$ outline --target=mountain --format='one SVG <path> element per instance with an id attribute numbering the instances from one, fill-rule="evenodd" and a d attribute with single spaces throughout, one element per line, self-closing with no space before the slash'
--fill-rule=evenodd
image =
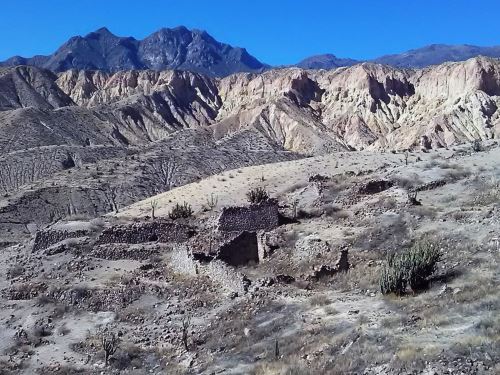
<path id="1" fill-rule="evenodd" d="M 122 70 L 143 69 L 165 70 L 170 69 L 187 70 L 213 76 L 224 76 L 237 72 L 257 72 L 263 70 L 266 66 L 248 53 L 245 49 L 231 46 L 217 41 L 204 31 L 196 30 L 189 30 L 183 26 L 172 29 L 163 28 L 142 40 L 137 40 L 131 37 L 118 37 L 105 28 L 100 29 L 85 36 L 72 37 L 53 54 L 48 56 L 36 56 L 32 58 L 25 58 L 17 56 L 0 63 L 3 66 L 30 65 L 51 70 L 56 73 L 71 69 L 86 70 L 101 70 L 107 72 L 114 72 Z"/>
<path id="2" fill-rule="evenodd" d="M 434 44 L 417 49 L 410 50 L 404 53 L 387 55 L 370 60 L 363 61 L 346 58 L 338 58 L 334 55 L 330 54 L 318 55 L 309 57 L 296 64 L 296 66 L 305 69 L 334 69 L 340 67 L 345 67 L 364 62 L 369 62 L 388 65 L 400 68 L 422 68 L 433 65 L 438 65 L 447 62 L 453 62 L 464 61 L 474 57 L 483 56 L 496 58 L 500 58 L 500 46 L 487 47 L 483 47 L 468 45 L 456 45 Z"/>
<path id="3" fill-rule="evenodd" d="M 360 61 L 347 58 L 339 58 L 332 54 L 324 54 L 322 55 L 318 55 L 312 56 L 303 60 L 296 65 L 297 67 L 305 69 L 332 69 L 347 66 L 351 66 L 361 62 Z"/>
<path id="4" fill-rule="evenodd" d="M 145 70 L 150 69 L 159 71 L 173 69 L 196 72 L 213 77 L 224 77 L 234 73 L 245 72 L 259 73 L 271 68 L 248 53 L 244 48 L 234 47 L 217 41 L 205 31 L 187 28 L 182 26 L 174 28 L 163 28 L 140 41 L 130 37 L 118 37 L 105 28 L 101 28 L 84 36 L 72 37 L 51 55 L 28 58 L 16 56 L 0 63 L 3 67 L 25 65 L 47 69 L 57 73 L 72 69 L 81 70 L 99 70 L 105 72 L 115 72 L 125 70 Z M 370 62 L 405 68 L 420 68 L 447 62 L 463 61 L 478 56 L 500 58 L 500 46 L 486 47 L 467 45 L 454 45 L 435 44 L 398 54 L 387 55 L 370 60 Z M 339 58 L 332 54 L 310 56 L 294 66 L 305 69 L 332 69 L 351 66 L 364 62 L 348 58 Z"/>
<path id="5" fill-rule="evenodd" d="M 373 60 L 373 62 L 404 68 L 420 68 L 432 65 L 437 65 L 446 62 L 464 61 L 471 58 L 479 56 L 484 56 L 498 58 L 500 57 L 500 46 L 486 47 L 482 47 L 470 45 L 456 45 L 435 44 L 416 49 L 410 50 L 404 53 L 383 56 Z"/>

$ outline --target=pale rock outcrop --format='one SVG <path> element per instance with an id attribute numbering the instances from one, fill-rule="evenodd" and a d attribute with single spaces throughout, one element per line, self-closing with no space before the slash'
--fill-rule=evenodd
<path id="1" fill-rule="evenodd" d="M 137 145 L 159 140 L 185 128 L 208 128 L 217 139 L 247 131 L 277 148 L 308 154 L 318 154 L 347 149 L 397 149 L 420 148 L 423 136 L 427 147 L 446 147 L 461 142 L 498 137 L 500 129 L 500 60 L 478 56 L 465 62 L 448 63 L 419 70 L 395 68 L 379 64 L 365 63 L 328 71 L 291 68 L 270 70 L 263 73 L 239 73 L 221 79 L 211 78 L 195 73 L 176 71 L 123 71 L 112 74 L 94 71 L 69 71 L 55 75 L 33 67 L 10 68 L 0 72 L 0 106 L 5 109 L 23 111 L 16 117 L 25 119 L 21 124 L 12 116 L 2 115 L 16 132 L 34 134 L 33 129 L 51 139 L 51 144 L 64 138 L 60 133 L 78 123 L 79 144 L 89 138 L 94 145 L 109 142 L 114 144 Z M 14 136 L 9 133 L 5 137 L 8 141 Z"/>

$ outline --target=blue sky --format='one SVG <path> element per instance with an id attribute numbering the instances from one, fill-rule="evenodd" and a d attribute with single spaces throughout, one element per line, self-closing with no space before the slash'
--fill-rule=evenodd
<path id="1" fill-rule="evenodd" d="M 500 45 L 500 0 L 374 0 L 342 1 L 328 0 L 158 0 L 2 0 L 0 24 L 0 61 L 14 55 L 28 56 L 51 53 L 72 35 L 84 35 L 105 25 L 116 35 L 142 38 L 162 27 L 174 27 L 179 25 L 206 30 L 218 40 L 247 48 L 249 52 L 264 62 L 275 65 L 296 63 L 303 58 L 314 54 L 333 53 L 340 57 L 367 59 L 390 53 L 400 52 L 432 43 L 492 45 Z"/>

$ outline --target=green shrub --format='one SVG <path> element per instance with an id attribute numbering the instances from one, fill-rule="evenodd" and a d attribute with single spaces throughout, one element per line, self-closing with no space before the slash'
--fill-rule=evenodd
<path id="1" fill-rule="evenodd" d="M 191 207 L 192 206 L 185 202 L 182 205 L 178 203 L 176 203 L 176 204 L 169 213 L 168 215 L 170 219 L 175 220 L 181 218 L 187 218 L 193 215 L 193 211 Z"/>
<path id="2" fill-rule="evenodd" d="M 428 240 L 416 242 L 408 252 L 403 255 L 407 273 L 407 277 L 408 283 L 413 291 L 421 290 L 426 288 L 428 283 L 428 277 L 432 275 L 435 271 L 437 262 L 441 259 L 441 254 L 438 248 Z"/>
<path id="3" fill-rule="evenodd" d="M 391 254 L 387 260 L 387 264 L 382 273 L 380 279 L 380 289 L 383 294 L 388 294 L 393 293 L 397 295 L 403 294 L 406 290 L 407 284 L 415 292 L 425 289 L 428 285 L 428 277 L 432 275 L 435 271 L 437 262 L 441 259 L 441 254 L 438 248 L 434 244 L 427 240 L 419 240 L 409 250 L 402 254 L 397 255 Z"/>
<path id="4" fill-rule="evenodd" d="M 380 289 L 383 294 L 389 294 L 393 293 L 397 295 L 401 295 L 405 292 L 407 284 L 406 278 L 402 268 L 396 267 L 387 266 L 383 269 L 380 281 Z"/>
<path id="5" fill-rule="evenodd" d="M 257 204 L 265 202 L 269 200 L 270 198 L 268 194 L 264 188 L 260 187 L 257 188 L 253 189 L 252 189 L 248 191 L 246 195 L 249 202 L 253 204 Z"/>

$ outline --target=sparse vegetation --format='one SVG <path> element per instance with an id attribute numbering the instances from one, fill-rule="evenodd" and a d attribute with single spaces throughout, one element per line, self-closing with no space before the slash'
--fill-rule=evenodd
<path id="1" fill-rule="evenodd" d="M 154 220 L 155 218 L 155 211 L 158 205 L 158 201 L 156 200 L 151 200 L 150 204 L 151 206 L 151 219 Z"/>
<path id="2" fill-rule="evenodd" d="M 104 352 L 105 358 L 105 366 L 108 366 L 110 357 L 115 353 L 118 348 L 119 344 L 119 340 L 117 336 L 114 332 L 103 332 L 101 335 L 101 347 Z"/>
<path id="3" fill-rule="evenodd" d="M 257 187 L 257 188 L 249 190 L 246 195 L 248 200 L 251 204 L 258 204 L 263 203 L 269 200 L 270 199 L 269 195 L 265 189 L 261 187 Z"/>
<path id="4" fill-rule="evenodd" d="M 185 201 L 182 205 L 178 203 L 172 208 L 168 215 L 170 219 L 175 220 L 181 218 L 188 218 L 192 216 L 193 215 L 193 211 L 190 205 L 186 202 Z"/>
<path id="5" fill-rule="evenodd" d="M 182 341 L 185 351 L 190 351 L 188 339 L 189 341 L 189 332 L 191 321 L 191 317 L 188 315 L 182 319 Z"/>
<path id="6" fill-rule="evenodd" d="M 435 271 L 437 262 L 441 259 L 441 254 L 437 246 L 428 240 L 419 240 L 407 251 L 400 254 L 390 254 L 387 260 L 387 264 L 382 273 L 380 280 L 380 289 L 383 294 L 388 294 L 393 293 L 397 295 L 401 295 L 405 293 L 408 284 L 414 293 L 424 289 L 428 286 L 428 277 L 432 275 Z"/>
<path id="7" fill-rule="evenodd" d="M 421 202 L 417 200 L 418 191 L 416 190 L 408 190 L 407 193 L 407 201 L 409 205 L 416 206 L 421 205 Z"/>
<path id="8" fill-rule="evenodd" d="M 218 196 L 213 193 L 211 193 L 210 198 L 208 198 L 206 199 L 206 203 L 203 207 L 203 210 L 206 211 L 211 211 L 215 209 L 217 207 L 218 203 Z"/>
<path id="9" fill-rule="evenodd" d="M 407 280 L 404 268 L 399 259 L 395 262 L 392 259 L 388 260 L 389 265 L 385 266 L 382 272 L 380 279 L 380 289 L 383 294 L 388 294 L 393 293 L 397 295 L 401 295 L 405 293 L 407 285 Z"/>
<path id="10" fill-rule="evenodd" d="M 483 150 L 483 146 L 481 140 L 477 139 L 473 141 L 471 146 L 473 151 L 476 152 L 481 152 Z"/>

